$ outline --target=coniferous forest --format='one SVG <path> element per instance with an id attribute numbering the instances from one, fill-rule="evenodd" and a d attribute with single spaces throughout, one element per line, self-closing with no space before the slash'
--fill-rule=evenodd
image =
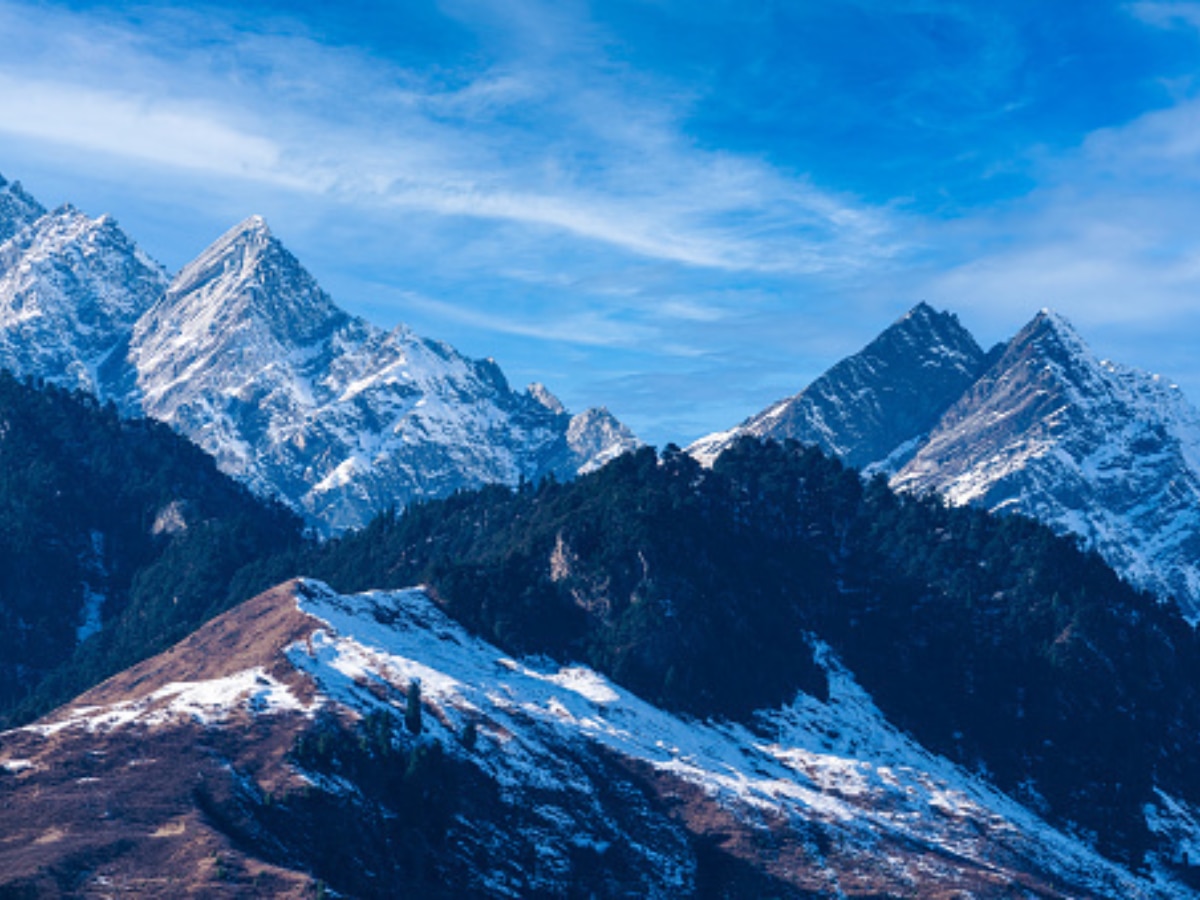
<path id="1" fill-rule="evenodd" d="M 126 420 L 88 394 L 22 382 L 0 371 L 0 720 L 21 721 L 39 714 L 128 665 L 165 648 L 235 601 L 225 591 L 234 573 L 248 563 L 301 540 L 301 521 L 280 505 L 262 501 L 220 472 L 208 455 L 161 423 L 146 419 Z M 94 621 L 87 627 L 89 597 Z"/>
<path id="2" fill-rule="evenodd" d="M 275 560 L 276 576 L 301 570 L 345 591 L 428 583 L 449 613 L 513 653 L 542 653 L 595 666 L 653 702 L 693 715 L 747 718 L 754 709 L 786 703 L 798 688 L 821 696 L 825 680 L 811 653 L 813 637 L 831 644 L 888 714 L 923 743 L 983 774 L 1056 821 L 1072 821 L 1094 832 L 1103 851 L 1136 864 L 1148 839 L 1140 807 L 1150 799 L 1151 781 L 1183 797 L 1200 798 L 1195 772 L 1200 761 L 1200 651 L 1195 633 L 1172 608 L 1127 586 L 1095 555 L 1027 519 L 943 506 L 937 499 L 895 495 L 880 478 L 870 481 L 815 449 L 744 439 L 707 470 L 673 447 L 633 453 L 578 481 L 470 491 L 379 518 L 360 533 Z"/>

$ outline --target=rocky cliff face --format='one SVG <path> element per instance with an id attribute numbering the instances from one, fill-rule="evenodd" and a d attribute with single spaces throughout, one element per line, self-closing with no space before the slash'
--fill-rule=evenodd
<path id="1" fill-rule="evenodd" d="M 0 846 L 0 885 L 13 890 L 84 894 L 97 890 L 133 890 L 146 897 L 218 889 L 231 896 L 306 896 L 324 887 L 360 898 L 398 896 L 403 889 L 431 896 L 860 896 L 1033 896 L 1187 897 L 1183 885 L 1125 871 L 892 728 L 828 648 L 818 648 L 832 690 L 824 703 L 801 694 L 785 709 L 762 712 L 753 731 L 741 726 L 683 719 L 648 705 L 589 669 L 540 660 L 514 660 L 458 627 L 420 590 L 341 596 L 318 582 L 296 581 L 260 596 L 207 625 L 170 651 L 128 671 L 30 727 L 0 734 L 0 790 L 7 838 Z M 1191 835 L 1184 810 L 1155 812 Z"/>
<path id="2" fill-rule="evenodd" d="M 45 209 L 23 189 L 19 182 L 8 182 L 0 175 L 0 243 L 6 241 L 25 226 L 30 224 L 45 213 Z"/>
<path id="3" fill-rule="evenodd" d="M 594 413 L 574 418 L 529 394 L 514 392 L 493 360 L 468 360 L 446 344 L 422 339 L 402 326 L 387 332 L 340 311 L 259 218 L 252 218 L 230 231 L 176 277 L 162 299 L 135 325 L 128 358 L 138 377 L 127 405 L 170 423 L 216 457 L 221 467 L 263 491 L 283 495 L 330 532 L 362 524 L 378 510 L 491 482 L 511 483 L 552 473 L 567 477 L 610 453 L 636 445 L 627 429 Z"/>
<path id="4" fill-rule="evenodd" d="M 840 362 L 799 393 L 777 403 L 733 429 L 700 440 L 689 449 L 698 458 L 708 463 L 739 436 L 748 435 L 779 440 L 792 439 L 818 446 L 858 468 L 882 464 L 894 468 L 936 424 L 939 417 L 978 376 L 986 356 L 955 316 L 920 304 L 858 353 Z"/>
<path id="5" fill-rule="evenodd" d="M 1008 343 L 985 356 L 956 321 L 921 304 L 860 353 L 840 363 L 799 394 L 772 407 L 729 432 L 702 439 L 689 449 L 701 459 L 710 459 L 740 433 L 815 443 L 869 472 L 887 472 L 896 488 L 942 493 L 952 504 L 974 503 L 1000 512 L 1018 512 L 1042 520 L 1062 533 L 1075 533 L 1135 585 L 1178 601 L 1189 618 L 1200 618 L 1200 415 L 1168 380 L 1096 358 L 1065 318 L 1045 310 Z"/>

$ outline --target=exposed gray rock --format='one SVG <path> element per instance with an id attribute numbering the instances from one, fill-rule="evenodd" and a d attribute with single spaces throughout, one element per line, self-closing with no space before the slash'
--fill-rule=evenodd
<path id="1" fill-rule="evenodd" d="M 402 325 L 388 332 L 341 311 L 256 216 L 231 230 L 177 276 L 160 302 L 136 324 L 128 358 L 137 373 L 136 405 L 180 430 L 217 458 L 221 467 L 265 493 L 274 493 L 291 502 L 326 532 L 362 525 L 378 510 L 487 483 L 514 483 L 548 474 L 570 476 L 613 450 L 637 445 L 627 431 L 600 417 L 579 422 L 533 393 L 513 392 L 494 360 L 470 360 L 445 344 L 420 338 Z"/>
<path id="2" fill-rule="evenodd" d="M 109 216 L 91 219 L 68 205 L 34 219 L 0 244 L 0 367 L 106 397 L 119 390 L 121 359 L 132 326 L 163 292 L 169 280 L 164 269 L 139 250 Z M 3 233 L 4 210 L 0 208 L 0 233 Z"/>
<path id="3" fill-rule="evenodd" d="M 23 228 L 40 218 L 46 211 L 39 203 L 24 190 L 19 182 L 8 182 L 0 175 L 0 243 L 6 241 Z"/>
<path id="4" fill-rule="evenodd" d="M 1066 319 L 1044 310 L 1012 340 L 999 360 L 947 412 L 921 449 L 893 479 L 893 485 L 904 490 L 937 491 L 954 504 L 974 503 L 995 511 L 1017 511 L 1049 524 L 1059 532 L 1076 534 L 1135 585 L 1178 600 L 1191 618 L 1200 614 L 1200 416 L 1176 387 L 1160 377 L 1096 359 Z"/>
<path id="5" fill-rule="evenodd" d="M 739 436 L 746 435 L 814 444 L 861 469 L 873 464 L 897 468 L 904 460 L 890 458 L 912 446 L 935 426 L 940 415 L 975 380 L 984 364 L 985 354 L 952 314 L 935 311 L 923 302 L 894 324 L 860 352 L 840 362 L 799 393 L 778 402 L 733 429 L 701 439 L 688 449 L 694 456 L 708 463 Z"/>

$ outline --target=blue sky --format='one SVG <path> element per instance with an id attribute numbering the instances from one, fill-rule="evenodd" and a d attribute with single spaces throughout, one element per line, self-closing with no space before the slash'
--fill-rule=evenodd
<path id="1" fill-rule="evenodd" d="M 1067 315 L 1101 355 L 1168 375 L 1200 399 L 1200 2 L 1075 3 L 830 0 L 815 2 L 696 0 L 411 0 L 389 3 L 28 3 L 0 0 L 0 172 L 51 205 L 69 201 L 90 213 L 110 212 L 147 251 L 175 270 L 238 220 L 259 212 L 341 305 L 384 326 L 406 323 L 473 356 L 495 356 L 515 385 L 543 380 L 573 409 L 605 404 L 651 443 L 683 442 L 735 422 L 802 386 L 921 300 L 955 311 L 985 345 L 1008 337 L 1044 306 Z"/>

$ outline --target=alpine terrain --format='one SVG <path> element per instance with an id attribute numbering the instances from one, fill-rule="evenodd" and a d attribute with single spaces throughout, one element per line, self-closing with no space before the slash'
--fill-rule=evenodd
<path id="1" fill-rule="evenodd" d="M 76 388 L 110 398 L 121 375 L 123 347 L 134 324 L 164 291 L 169 280 L 164 270 L 139 250 L 110 217 L 91 219 L 68 205 L 47 213 L 17 185 L 0 181 L 0 327 L 0 367 L 19 375 L 31 375 L 70 388 Z"/>
<path id="2" fill-rule="evenodd" d="M 494 361 L 468 359 L 443 343 L 420 338 L 402 325 L 388 332 L 340 310 L 257 216 L 229 231 L 172 279 L 129 240 L 109 217 L 91 220 L 68 206 L 48 214 L 17 185 L 4 182 L 0 201 L 0 365 L 18 374 L 93 392 L 128 415 L 149 415 L 169 423 L 213 455 L 221 468 L 259 492 L 283 499 L 325 534 L 362 525 L 378 510 L 480 484 L 575 475 L 637 445 L 631 433 L 602 408 L 574 417 L 540 384 L 522 392 L 512 390 Z"/>
<path id="3" fill-rule="evenodd" d="M 688 450 L 707 465 L 739 437 L 745 435 L 782 440 L 790 438 L 814 444 L 859 469 L 895 460 L 915 451 L 918 441 L 932 429 L 944 411 L 973 383 L 983 369 L 988 358 L 954 316 L 921 304 L 855 355 L 840 362 L 798 394 L 778 402 L 733 429 L 697 440 Z"/>
<path id="4" fill-rule="evenodd" d="M 1187 888 L 1156 872 L 1131 873 L 894 729 L 828 647 L 815 648 L 831 685 L 824 703 L 805 695 L 758 716 L 753 727 L 672 716 L 582 666 L 513 658 L 453 623 L 421 589 L 345 596 L 317 581 L 284 584 L 224 614 L 164 654 L 112 679 L 34 725 L 0 734 L 0 803 L 6 827 L 0 850 L 0 888 L 17 897 L 127 893 L 160 897 L 219 892 L 221 896 L 496 896 L 1066 897 L 1097 896 L 1136 898 L 1187 896 Z"/>
<path id="5" fill-rule="evenodd" d="M 604 409 L 572 416 L 544 385 L 513 391 L 498 366 L 398 327 L 388 332 L 341 310 L 257 216 L 246 219 L 173 276 L 140 251 L 111 218 L 43 208 L 17 185 L 0 180 L 0 528 L 0 897 L 618 897 L 1184 898 L 1200 887 L 1200 633 L 1161 598 L 1171 594 L 1200 619 L 1200 417 L 1168 382 L 1096 359 L 1064 319 L 1043 311 L 1009 343 L 985 352 L 953 316 L 921 305 L 801 393 L 690 449 L 644 447 Z"/>
<path id="6" fill-rule="evenodd" d="M 1200 414 L 1167 379 L 1096 358 L 1073 327 L 1060 315 L 1043 310 L 1007 344 L 984 355 L 956 318 L 921 304 L 859 353 L 834 366 L 802 392 L 765 410 L 736 428 L 697 441 L 689 450 L 707 462 L 742 435 L 814 442 L 860 468 L 887 473 L 897 489 L 939 493 L 953 504 L 975 504 L 993 511 L 1023 513 L 1082 539 L 1135 585 L 1176 602 L 1190 619 L 1200 618 Z"/>

